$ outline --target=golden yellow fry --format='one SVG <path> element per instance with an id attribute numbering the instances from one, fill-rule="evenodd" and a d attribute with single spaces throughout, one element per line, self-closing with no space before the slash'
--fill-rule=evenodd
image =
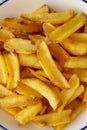
<path id="1" fill-rule="evenodd" d="M 52 58 L 52 57 L 48 48 L 45 42 L 43 41 L 40 45 L 38 49 L 38 56 L 40 60 L 41 65 L 43 69 L 47 75 L 50 80 L 56 85 L 61 88 L 69 88 L 70 87 L 67 81 L 63 75 L 57 67 L 53 59 Z"/>
<path id="2" fill-rule="evenodd" d="M 29 19 L 33 21 L 46 22 L 48 22 L 54 24 L 60 24 L 64 23 L 74 16 L 74 10 L 70 9 L 62 12 L 46 13 L 42 13 L 44 14 L 40 13 L 41 14 L 36 13 L 32 14 L 33 13 L 29 14 L 30 13 L 26 14 L 22 14 L 21 16 L 27 19 Z"/>
<path id="3" fill-rule="evenodd" d="M 67 89 L 64 89 L 62 90 L 60 96 L 61 94 L 62 102 L 63 102 L 61 107 L 62 109 L 69 103 L 71 99 L 74 95 L 78 88 L 80 84 L 80 83 L 79 79 L 77 75 L 73 75 L 70 79 L 69 81 L 70 87 L 67 91 Z"/>
<path id="4" fill-rule="evenodd" d="M 19 54 L 19 59 L 20 65 L 29 67 L 34 68 L 41 69 L 41 64 L 40 66 L 39 60 L 36 54 Z"/>
<path id="5" fill-rule="evenodd" d="M 0 41 L 3 41 L 4 42 L 9 39 L 14 38 L 16 37 L 12 34 L 14 33 L 12 33 L 8 30 L 2 29 L 0 29 Z"/>
<path id="6" fill-rule="evenodd" d="M 62 48 L 59 44 L 55 43 L 52 43 L 48 45 L 48 47 L 50 51 L 50 52 L 55 58 L 59 63 L 62 67 L 63 66 L 65 62 L 69 59 L 70 56 L 69 55 L 64 49 L 65 48 Z"/>
<path id="7" fill-rule="evenodd" d="M 15 115 L 15 119 L 20 123 L 18 124 L 25 125 L 26 124 L 34 118 L 35 118 L 35 117 L 42 109 L 42 104 L 40 101 L 39 103 L 29 106 L 28 106 Z"/>
<path id="8" fill-rule="evenodd" d="M 70 37 L 71 39 L 79 42 L 87 43 L 87 33 L 73 33 Z"/>
<path id="9" fill-rule="evenodd" d="M 76 57 L 71 57 L 65 62 L 64 67 L 69 68 L 76 68 L 83 69 L 87 69 L 87 57 L 82 56 L 84 57 L 78 56 Z"/>
<path id="10" fill-rule="evenodd" d="M 84 106 L 86 106 L 87 108 L 87 86 L 85 86 L 85 90 L 83 96 L 83 102 Z"/>
<path id="11" fill-rule="evenodd" d="M 18 107 L 26 106 L 29 105 L 29 101 L 33 98 L 29 98 L 21 95 L 11 95 L 6 97 L 0 98 L 0 108 L 3 108 L 1 109 L 5 108 Z"/>
<path id="12" fill-rule="evenodd" d="M 18 94 L 25 95 L 23 96 L 29 97 L 36 98 L 34 97 L 42 98 L 42 95 L 36 91 L 36 90 L 32 88 L 27 85 L 23 84 L 24 83 L 19 82 L 15 90 Z"/>
<path id="13" fill-rule="evenodd" d="M 2 26 L 7 28 L 10 29 L 11 29 L 22 32 L 35 33 L 41 32 L 42 30 L 42 24 L 40 23 L 32 22 L 28 24 L 22 24 L 16 21 L 9 20 L 11 21 L 7 20 L 2 20 L 1 22 L 0 20 L 0 25 L 2 25 Z"/>
<path id="14" fill-rule="evenodd" d="M 3 55 L 0 54 L 0 83 L 5 84 L 7 83 L 8 77 L 7 67 L 5 63 L 5 61 Z"/>
<path id="15" fill-rule="evenodd" d="M 70 115 L 72 110 L 68 109 L 69 110 L 57 111 L 50 113 L 42 115 L 39 115 L 34 118 L 33 121 L 38 124 L 46 124 L 52 126 L 62 125 L 66 124 L 70 122 Z"/>
<path id="16" fill-rule="evenodd" d="M 80 85 L 77 89 L 74 94 L 69 101 L 68 104 L 74 100 L 82 94 L 83 94 L 84 90 L 85 90 L 84 85 Z"/>
<path id="17" fill-rule="evenodd" d="M 12 95 L 16 94 L 15 93 L 7 89 L 4 85 L 0 84 L 0 97 L 8 96 Z"/>
<path id="18" fill-rule="evenodd" d="M 71 77 L 72 74 L 76 74 L 79 78 L 81 82 L 87 82 L 87 70 L 85 69 L 70 69 L 66 72 L 64 72 L 70 75 L 69 77 Z"/>
<path id="19" fill-rule="evenodd" d="M 78 55 L 76 56 L 80 55 L 83 55 L 87 53 L 87 44 L 84 42 L 76 41 L 72 39 L 68 38 L 64 40 L 60 43 L 64 49 L 66 49 L 69 53 L 73 55 Z"/>
<path id="20" fill-rule="evenodd" d="M 37 48 L 34 44 L 31 44 L 33 43 L 29 40 L 25 40 L 20 38 L 15 38 L 11 39 L 6 42 L 5 41 L 4 47 L 6 50 L 18 53 L 28 54 L 35 53 Z"/>
<path id="21" fill-rule="evenodd" d="M 7 66 L 9 77 L 8 75 L 7 86 L 8 89 L 12 89 L 16 88 L 17 85 L 19 80 L 20 80 L 20 69 L 19 62 L 18 58 L 16 54 L 11 52 L 12 53 L 8 52 L 6 53 L 4 53 L 4 58 Z"/>
<path id="22" fill-rule="evenodd" d="M 54 26 L 50 23 L 47 22 L 43 24 L 43 31 L 46 36 L 50 35 L 48 34 L 55 30 L 56 27 Z"/>
<path id="23" fill-rule="evenodd" d="M 84 14 L 80 13 L 79 13 L 71 19 L 70 20 L 59 27 L 57 28 L 49 34 L 49 38 L 54 41 L 59 42 L 60 42 L 67 38 L 68 37 L 80 28 L 85 24 L 86 18 Z"/>
<path id="24" fill-rule="evenodd" d="M 47 78 L 40 75 L 35 71 L 31 69 L 30 68 L 30 72 L 34 75 L 33 76 L 39 79 L 44 82 L 49 83 L 51 82 L 47 79 Z"/>
<path id="25" fill-rule="evenodd" d="M 56 109 L 60 101 L 59 96 L 60 95 L 56 95 L 58 94 L 48 86 L 48 85 L 36 78 L 24 78 L 26 79 L 22 79 L 21 82 L 29 86 L 34 89 L 38 92 L 48 100 L 51 106 L 54 110 Z"/>

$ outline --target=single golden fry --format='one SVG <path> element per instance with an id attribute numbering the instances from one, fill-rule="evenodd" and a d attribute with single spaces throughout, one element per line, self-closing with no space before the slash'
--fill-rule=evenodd
<path id="1" fill-rule="evenodd" d="M 34 118 L 35 118 L 35 117 L 42 109 L 42 104 L 40 101 L 39 103 L 29 106 L 28 106 L 15 115 L 15 119 L 20 123 L 18 124 L 24 125 L 28 123 L 28 122 Z"/>
<path id="2" fill-rule="evenodd" d="M 14 33 L 12 33 L 8 30 L 2 29 L 0 29 L 0 41 L 3 41 L 4 42 L 9 39 L 14 38 L 16 37 L 12 34 Z"/>
<path id="3" fill-rule="evenodd" d="M 61 88 L 69 88 L 70 87 L 67 81 L 60 71 L 57 67 L 54 61 L 53 60 L 49 50 L 45 42 L 43 41 L 40 45 L 38 51 L 38 56 L 40 60 L 41 65 L 43 69 L 47 75 L 50 80 L 56 85 Z"/>
<path id="4" fill-rule="evenodd" d="M 80 42 L 87 43 L 87 33 L 74 33 L 69 37 L 74 41 L 74 40 Z"/>
<path id="5" fill-rule="evenodd" d="M 30 97 L 35 98 L 36 97 L 41 98 L 43 96 L 41 94 L 34 89 L 30 87 L 29 86 L 24 84 L 20 82 L 19 82 L 15 90 L 17 93 L 22 95 L 26 97 Z"/>
<path id="6" fill-rule="evenodd" d="M 65 50 L 66 48 L 66 52 L 67 51 L 72 55 L 77 55 L 77 56 L 86 54 L 87 52 L 87 46 L 86 42 L 82 42 L 73 40 L 73 39 L 68 38 L 64 40 L 60 43 Z"/>
<path id="7" fill-rule="evenodd" d="M 10 53 L 6 52 L 8 53 L 4 53 L 4 58 L 7 66 L 9 77 L 8 75 L 7 86 L 8 89 L 13 89 L 17 87 L 18 82 L 20 79 L 20 69 L 19 62 L 18 58 L 16 54 L 11 52 L 12 53 L 8 52 Z"/>
<path id="8" fill-rule="evenodd" d="M 33 99 L 31 98 L 30 98 L 20 95 L 11 95 L 6 97 L 0 98 L 0 108 L 3 108 L 1 109 L 6 108 L 19 107 L 21 107 L 29 105 L 29 100 Z"/>
<path id="9" fill-rule="evenodd" d="M 39 13 L 27 14 L 22 14 L 21 16 L 27 19 L 29 19 L 33 21 L 38 21 L 43 23 L 44 22 L 48 22 L 54 24 L 60 24 L 64 23 L 74 16 L 74 12 L 71 8 L 70 10 L 67 10 L 63 12 L 59 12 L 49 13 L 41 13 L 37 14 Z"/>
<path id="10" fill-rule="evenodd" d="M 29 86 L 34 89 L 38 92 L 48 100 L 51 106 L 54 110 L 56 109 L 58 105 L 60 100 L 59 97 L 55 91 L 51 89 L 48 85 L 36 78 L 24 78 L 26 79 L 22 79 L 21 82 Z"/>
<path id="11" fill-rule="evenodd" d="M 36 54 L 19 54 L 19 59 L 20 65 L 29 67 L 39 69 L 41 69 L 41 64 L 40 66 L 39 60 Z"/>
<path id="12" fill-rule="evenodd" d="M 49 38 L 54 41 L 59 42 L 60 42 L 67 38 L 68 37 L 80 28 L 85 24 L 86 18 L 84 14 L 80 13 L 79 13 L 71 19 L 70 20 L 59 27 L 58 27 L 53 31 L 49 34 Z"/>
<path id="13" fill-rule="evenodd" d="M 35 45 L 34 46 L 30 40 L 26 40 L 19 38 L 14 38 L 12 39 L 11 39 L 6 42 L 5 41 L 4 47 L 6 50 L 19 53 L 28 54 L 35 53 L 37 48 Z"/>
<path id="14" fill-rule="evenodd" d="M 7 67 L 5 63 L 4 57 L 0 54 L 0 83 L 5 84 L 7 83 L 8 77 Z"/>
<path id="15" fill-rule="evenodd" d="M 16 21 L 14 20 L 2 20 L 4 21 L 0 21 L 0 25 L 2 25 L 4 27 L 8 28 L 9 30 L 9 28 L 14 30 L 17 31 L 31 33 L 37 33 L 42 31 L 42 24 L 40 23 L 32 22 L 28 24 L 22 24 L 18 22 L 17 23 L 17 19 Z"/>
<path id="16" fill-rule="evenodd" d="M 64 49 L 65 48 L 62 48 L 59 44 L 55 43 L 52 43 L 48 45 L 48 47 L 50 51 L 50 53 L 54 56 L 52 57 L 56 57 L 55 58 L 59 63 L 62 67 L 63 66 L 65 62 L 69 59 L 70 56 L 69 55 Z"/>
<path id="17" fill-rule="evenodd" d="M 86 69 L 87 67 L 87 57 L 82 56 L 84 57 L 82 57 L 79 56 L 75 57 L 71 57 L 65 62 L 64 67 L 69 68 L 73 68 Z"/>

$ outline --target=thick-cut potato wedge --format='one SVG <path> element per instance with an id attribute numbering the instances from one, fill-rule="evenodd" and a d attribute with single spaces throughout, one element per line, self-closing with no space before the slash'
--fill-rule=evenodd
<path id="1" fill-rule="evenodd" d="M 45 40 L 45 37 L 43 35 L 35 34 L 36 35 L 32 34 L 34 35 L 30 34 L 28 36 L 30 40 L 32 40 L 36 45 L 37 41 L 41 40 Z"/>
<path id="2" fill-rule="evenodd" d="M 61 66 L 63 66 L 65 62 L 69 59 L 70 56 L 69 55 L 59 44 L 55 43 L 52 43 L 48 45 L 48 47 L 50 51 L 54 58 L 58 61 Z"/>
<path id="3" fill-rule="evenodd" d="M 41 65 L 43 69 L 47 75 L 50 80 L 56 85 L 61 88 L 69 88 L 70 87 L 67 81 L 63 75 L 57 67 L 53 59 L 52 58 L 52 57 L 48 48 L 45 42 L 43 41 L 40 45 L 38 49 L 38 56 L 40 60 Z"/>
<path id="4" fill-rule="evenodd" d="M 77 55 L 83 55 L 87 53 L 87 43 L 82 42 L 73 40 L 73 39 L 68 38 L 64 40 L 60 43 L 64 49 L 65 48 L 70 54 L 75 55 L 79 56 Z"/>
<path id="5" fill-rule="evenodd" d="M 87 57 L 82 56 L 84 57 L 76 56 L 78 57 L 71 57 L 65 62 L 64 67 L 69 68 L 74 68 L 87 69 Z"/>
<path id="6" fill-rule="evenodd" d="M 28 106 L 15 115 L 15 119 L 20 123 L 18 124 L 24 125 L 34 118 L 35 118 L 35 117 L 42 109 L 42 103 L 41 102 L 37 102 L 39 103 L 29 106 Z"/>
<path id="7" fill-rule="evenodd" d="M 7 86 L 8 89 L 13 89 L 17 86 L 18 82 L 20 79 L 20 70 L 19 61 L 17 55 L 14 53 L 7 52 L 5 53 L 4 54 L 4 58 L 7 66 L 9 77 L 8 75 Z"/>
<path id="8" fill-rule="evenodd" d="M 4 42 L 9 39 L 14 38 L 16 37 L 12 34 L 14 33 L 12 33 L 8 30 L 4 29 L 0 29 L 0 41 L 3 41 Z"/>
<path id="9" fill-rule="evenodd" d="M 85 24 L 86 18 L 84 14 L 80 13 L 79 13 L 71 19 L 70 20 L 59 27 L 58 27 L 53 31 L 49 34 L 49 38 L 54 41 L 59 42 L 60 42 L 67 38 L 68 37 L 80 28 Z"/>
<path id="10" fill-rule="evenodd" d="M 31 44 L 33 43 L 29 40 L 25 40 L 20 38 L 14 38 L 12 39 L 11 39 L 6 42 L 5 41 L 4 47 L 6 50 L 15 52 L 19 53 L 28 54 L 35 53 L 37 48 L 34 44 Z"/>
<path id="11" fill-rule="evenodd" d="M 36 54 L 19 54 L 19 59 L 20 65 L 29 67 L 34 68 L 41 69 L 41 63 L 40 65 L 39 60 Z"/>
<path id="12" fill-rule="evenodd" d="M 18 94 L 24 95 L 24 96 L 29 97 L 36 98 L 34 97 L 42 98 L 42 95 L 34 89 L 30 87 L 29 86 L 24 84 L 20 82 L 19 82 L 15 90 Z"/>
<path id="13" fill-rule="evenodd" d="M 1 24 L 4 28 L 5 27 L 9 29 L 12 29 L 18 31 L 32 33 L 37 33 L 42 31 L 42 24 L 40 23 L 32 22 L 28 24 L 22 24 L 16 21 L 8 20 L 3 20 L 1 21 L 0 22 L 0 26 Z"/>
<path id="14" fill-rule="evenodd" d="M 77 90 L 80 84 L 79 78 L 75 75 L 73 75 L 70 79 L 69 81 L 70 87 L 68 90 L 65 89 L 61 91 L 61 95 L 62 101 L 63 102 L 61 107 L 62 109 L 69 103 L 70 103 L 71 98 L 75 95 L 74 94 Z"/>
<path id="15" fill-rule="evenodd" d="M 60 24 L 64 23 L 74 16 L 74 10 L 70 9 L 62 12 L 46 13 L 41 14 L 43 13 L 37 14 L 39 13 L 29 14 L 22 14 L 21 16 L 27 19 L 29 19 L 33 21 L 46 22 L 48 22 L 54 24 Z"/>
<path id="16" fill-rule="evenodd" d="M 87 43 L 87 33 L 73 33 L 70 37 L 71 39 L 79 42 Z"/>
<path id="17" fill-rule="evenodd" d="M 57 111 L 47 114 L 36 116 L 33 120 L 35 123 L 40 124 L 46 124 L 52 126 L 61 125 L 62 124 L 66 124 L 70 122 L 70 115 L 72 110 L 68 109 L 70 110 Z"/>
<path id="18" fill-rule="evenodd" d="M 0 97 L 8 96 L 12 95 L 16 94 L 15 93 L 7 89 L 4 85 L 0 84 Z"/>
<path id="19" fill-rule="evenodd" d="M 56 109 L 60 101 L 59 96 L 59 94 L 58 96 L 56 92 L 55 94 L 55 91 L 51 89 L 48 85 L 36 78 L 24 78 L 26 79 L 22 79 L 21 82 L 29 86 L 34 89 L 38 92 L 48 100 L 51 106 L 54 110 Z"/>
<path id="20" fill-rule="evenodd" d="M 34 100 L 31 98 L 20 95 L 11 95 L 6 97 L 0 98 L 0 108 L 3 108 L 1 109 L 6 108 L 17 107 L 21 107 L 29 105 L 29 102 L 32 102 Z"/>
<path id="21" fill-rule="evenodd" d="M 7 69 L 4 58 L 0 53 L 0 83 L 5 84 L 6 84 L 8 79 L 8 74 Z"/>

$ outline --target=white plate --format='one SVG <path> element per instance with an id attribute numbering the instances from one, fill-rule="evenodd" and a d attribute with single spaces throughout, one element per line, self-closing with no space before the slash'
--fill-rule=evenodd
<path id="1" fill-rule="evenodd" d="M 47 4 L 56 10 L 61 10 L 59 11 L 64 10 L 70 8 L 72 8 L 77 11 L 83 11 L 86 15 L 87 13 L 87 0 L 0 0 L 0 19 L 7 17 L 19 16 L 20 13 L 25 12 L 30 12 L 34 10 L 40 6 L 44 4 Z M 0 110 L 0 130 L 54 130 L 50 127 L 41 127 L 34 124 L 30 122 L 29 124 L 24 127 L 22 127 L 18 126 L 17 122 L 12 118 L 14 117 L 12 117 L 6 113 Z M 66 128 L 63 130 L 82 130 L 82 128 L 84 128 L 83 130 L 86 130 L 87 122 L 87 109 L 84 111 Z"/>

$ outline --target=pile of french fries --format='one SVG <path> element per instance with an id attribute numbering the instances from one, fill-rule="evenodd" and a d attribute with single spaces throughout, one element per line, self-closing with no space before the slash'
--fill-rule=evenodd
<path id="1" fill-rule="evenodd" d="M 0 109 L 4 110 L 13 116 L 18 123 L 23 126 L 27 124 L 30 121 L 34 122 L 42 126 L 46 125 L 51 126 L 56 130 L 62 130 L 66 126 L 80 114 L 87 106 L 87 44 L 87 19 L 85 15 L 81 12 L 76 13 L 73 9 L 69 9 L 65 11 L 61 12 L 57 12 L 48 6 L 44 5 L 31 13 L 21 14 L 19 18 L 6 18 L 0 21 Z"/>

